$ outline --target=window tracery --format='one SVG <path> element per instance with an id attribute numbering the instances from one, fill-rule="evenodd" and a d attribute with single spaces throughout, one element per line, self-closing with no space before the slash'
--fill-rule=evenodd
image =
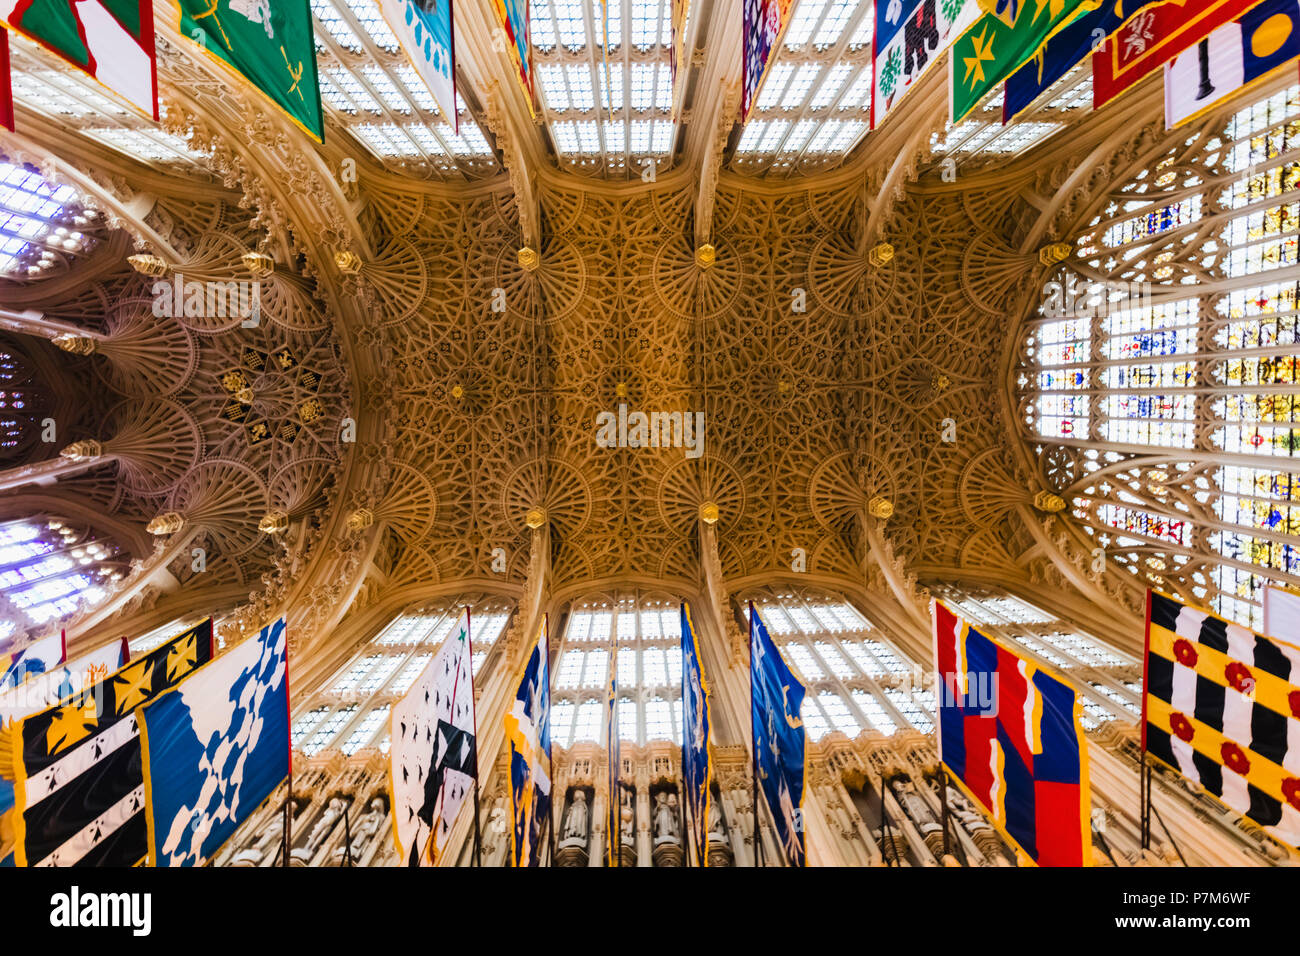
<path id="1" fill-rule="evenodd" d="M 389 741 L 387 717 L 392 705 L 410 688 L 454 627 L 465 605 L 459 602 L 409 610 L 398 615 L 353 653 L 350 659 L 296 707 L 292 725 L 293 747 L 309 758 L 335 748 L 348 757 L 368 747 L 387 753 Z M 511 613 L 508 607 L 492 599 L 471 603 L 471 636 L 474 647 L 472 662 L 476 682 L 488 680 L 500 655 L 492 656 Z"/>
<path id="2" fill-rule="evenodd" d="M 561 166 L 592 176 L 638 175 L 645 165 L 652 162 L 666 170 L 674 149 L 678 124 L 673 116 L 671 4 L 669 0 L 609 0 L 608 5 L 581 0 L 535 0 L 529 5 L 530 29 L 539 102 Z M 607 8 L 607 20 L 600 15 Z"/>
<path id="3" fill-rule="evenodd" d="M 71 186 L 50 184 L 32 168 L 8 162 L 0 155 L 0 278 L 34 278 L 75 256 L 86 254 L 96 243 L 98 238 L 91 232 L 97 213 L 84 207 Z"/>
<path id="4" fill-rule="evenodd" d="M 835 731 L 852 740 L 866 730 L 888 737 L 906 728 L 928 733 L 933 729 L 933 698 L 930 690 L 924 686 L 920 667 L 906 658 L 881 631 L 871 626 L 855 608 L 841 597 L 812 592 L 770 589 L 748 595 L 741 610 L 748 621 L 750 599 L 767 626 L 775 644 L 807 688 L 801 715 L 810 740 L 816 741 Z"/>
<path id="5" fill-rule="evenodd" d="M 15 102 L 30 109 L 63 127 L 72 127 L 82 134 L 127 156 L 169 167 L 187 167 L 194 171 L 203 170 L 208 156 L 207 151 L 196 147 L 190 139 L 172 133 L 127 106 L 84 73 L 37 49 L 36 44 L 11 31 L 12 90 Z M 160 118 L 167 119 L 166 100 L 159 102 Z M 161 36 L 158 44 L 166 46 Z"/>
<path id="6" fill-rule="evenodd" d="M 1261 589 L 1266 582 L 1300 585 L 1294 494 L 1298 446 L 1295 343 L 1298 282 L 1296 209 L 1300 207 L 1300 87 L 1293 84 L 1269 92 L 1217 119 L 1170 136 L 1160 153 L 1113 188 L 1074 241 L 1075 257 L 1053 276 L 1041 308 L 1027 323 L 1018 383 L 1022 419 L 1045 463 L 1048 479 L 1071 503 L 1074 516 L 1117 563 L 1142 585 L 1169 588 L 1249 626 L 1262 626 Z"/>
<path id="7" fill-rule="evenodd" d="M 81 610 L 95 606 L 107 597 L 109 588 L 124 577 L 128 570 L 126 555 L 112 538 L 90 527 L 78 525 L 53 517 L 0 522 L 0 592 L 8 605 L 18 611 L 20 615 L 0 617 L 0 640 L 16 633 L 23 623 L 40 627 Z"/>
<path id="8" fill-rule="evenodd" d="M 606 734 L 604 717 L 612 647 L 617 646 L 618 738 L 640 744 L 661 740 L 681 743 L 681 655 L 680 604 L 667 599 L 640 595 L 625 595 L 612 599 L 584 599 L 574 603 L 562 638 L 554 680 L 552 734 L 557 744 L 567 749 L 580 742 L 604 743 Z"/>

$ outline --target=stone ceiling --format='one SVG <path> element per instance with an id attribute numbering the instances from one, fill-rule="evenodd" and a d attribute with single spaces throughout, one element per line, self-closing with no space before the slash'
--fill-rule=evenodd
<path id="1" fill-rule="evenodd" d="M 0 152 L 77 187 L 102 214 L 111 241 L 55 277 L 4 287 L 7 308 L 35 308 L 103 337 L 95 355 L 74 358 L 39 342 L 51 394 L 87 394 L 77 432 L 103 439 L 123 433 L 112 462 L 42 493 L 45 507 L 79 498 L 130 529 L 138 572 L 105 606 L 79 620 L 82 632 L 165 620 L 183 607 L 240 605 L 229 627 L 246 629 L 275 607 L 293 607 L 302 642 L 323 641 L 344 617 L 474 583 L 510 594 L 536 587 L 539 546 L 551 595 L 569 596 L 613 582 L 645 582 L 714 596 L 759 581 L 803 579 L 851 594 L 920 645 L 928 617 L 919 585 L 937 581 L 1010 582 L 1115 634 L 1120 628 L 1097 600 L 1133 601 L 1122 584 L 1081 579 L 1082 538 L 1044 505 L 1048 484 L 1021 442 L 1007 397 L 1015 329 L 1053 261 L 1042 250 L 1067 232 L 1092 191 L 1118 174 L 1156 133 L 1154 87 L 1002 168 L 946 179 L 927 163 L 929 135 L 944 91 L 937 79 L 916 92 L 917 127 L 894 124 L 839 172 L 772 185 L 722 172 L 719 144 L 731 123 L 718 121 L 691 164 L 656 183 L 615 186 L 530 168 L 503 119 L 495 128 L 507 171 L 483 183 L 455 188 L 398 176 L 362 159 L 357 183 L 337 179 L 345 146 L 315 147 L 247 92 L 211 84 L 210 66 L 171 49 L 168 124 L 208 152 L 209 182 L 132 163 L 88 140 L 39 126 L 0 140 Z M 275 262 L 263 279 L 264 322 L 258 329 L 152 316 L 149 278 L 125 263 L 130 251 L 158 258 L 169 276 L 248 280 L 248 251 Z M 629 410 L 704 413 L 704 455 L 693 459 L 681 448 L 600 448 L 597 416 Z M 143 524 L 174 512 L 184 529 L 149 540 Z M 289 528 L 273 536 L 257 529 L 268 512 L 285 512 Z M 189 571 L 191 548 L 212 551 L 203 573 Z M 0 499 L 11 514 L 33 506 L 32 497 Z M 702 506 L 716 505 L 716 525 L 701 521 Z"/>

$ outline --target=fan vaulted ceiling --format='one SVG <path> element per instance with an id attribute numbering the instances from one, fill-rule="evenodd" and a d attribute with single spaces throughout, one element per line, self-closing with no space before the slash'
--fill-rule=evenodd
<path id="1" fill-rule="evenodd" d="M 324 640 L 345 613 L 443 592 L 468 579 L 517 594 L 542 574 L 558 595 L 616 580 L 727 590 L 798 572 L 876 605 L 904 639 L 924 643 L 923 583 L 1014 579 L 1046 602 L 1068 600 L 1103 633 L 1118 631 L 1102 604 L 1132 606 L 1131 585 L 1089 582 L 1073 571 L 1088 540 L 1041 504 L 1047 482 L 1021 440 L 1006 392 L 1015 349 L 1008 338 L 1044 278 L 1043 246 L 1070 235 L 1094 191 L 1140 162 L 1161 131 L 1153 88 L 1092 114 L 1086 73 L 1071 73 L 1018 121 L 1003 127 L 996 97 L 955 128 L 946 124 L 945 70 L 936 65 L 879 129 L 868 132 L 871 4 L 863 0 L 799 0 L 752 119 L 739 124 L 740 0 L 695 0 L 685 35 L 692 54 L 673 94 L 668 0 L 610 0 L 608 31 L 593 0 L 537 0 L 531 5 L 538 114 L 531 116 L 485 4 L 457 4 L 458 130 L 438 113 L 370 0 L 312 0 L 328 129 L 321 148 L 160 23 L 161 126 L 142 120 L 19 39 L 13 43 L 20 134 L 2 139 L 9 228 L 41 243 L 11 263 L 5 309 L 34 310 L 95 342 L 69 358 L 47 342 L 16 350 L 51 390 L 79 398 L 75 439 L 108 441 L 107 462 L 59 485 L 112 517 L 137 568 L 95 624 L 127 612 L 161 617 L 181 602 L 174 581 L 229 605 L 253 599 L 233 626 L 250 625 L 264 609 L 292 600 L 303 641 Z M 147 319 L 152 277 L 126 264 L 131 252 L 158 259 L 169 274 L 246 278 L 250 251 L 275 262 L 261 328 Z M 704 414 L 703 450 L 601 448 L 595 422 L 625 404 L 633 410 Z M 187 570 L 184 548 L 199 540 L 212 554 L 202 574 Z M 140 441 L 184 434 L 146 467 Z M 282 512 L 291 530 L 277 538 L 258 529 Z"/>

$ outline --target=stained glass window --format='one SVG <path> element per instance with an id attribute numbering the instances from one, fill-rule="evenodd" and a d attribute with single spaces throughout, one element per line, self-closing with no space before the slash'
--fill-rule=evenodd
<path id="1" fill-rule="evenodd" d="M 1266 581 L 1300 586 L 1300 517 L 1293 499 L 1300 438 L 1296 343 L 1300 283 L 1283 270 L 1295 270 L 1300 229 L 1300 86 L 1293 85 L 1244 105 L 1207 136 L 1172 137 L 1165 152 L 1113 188 L 1107 201 L 1074 243 L 1078 267 L 1064 266 L 1052 277 L 1037 315 L 1028 321 L 1020 385 L 1024 420 L 1042 452 L 1071 463 L 1067 470 L 1072 512 L 1119 563 L 1148 585 L 1170 587 L 1247 625 L 1262 626 L 1259 596 Z"/>
<path id="2" fill-rule="evenodd" d="M 34 389 L 27 363 L 16 354 L 0 349 L 0 451 L 16 447 L 28 437 L 37 420 L 38 410 L 42 405 L 41 395 Z M 0 274 L 4 268 L 0 266 Z"/>
<path id="3" fill-rule="evenodd" d="M 55 186 L 45 181 L 34 169 L 0 161 L 0 275 L 36 275 L 53 265 L 59 255 L 84 252 L 92 243 L 83 231 L 94 215 L 84 210 L 76 200 L 76 192 L 68 186 Z"/>
<path id="4" fill-rule="evenodd" d="M 108 588 L 126 575 L 128 560 L 116 543 L 103 534 L 56 519 L 10 521 L 0 525 L 0 588 L 11 605 L 23 613 L 29 624 L 46 625 L 60 618 L 97 605 L 108 596 Z"/>

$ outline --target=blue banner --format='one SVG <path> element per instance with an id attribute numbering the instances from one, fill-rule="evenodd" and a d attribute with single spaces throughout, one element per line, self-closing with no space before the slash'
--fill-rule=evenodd
<path id="1" fill-rule="evenodd" d="M 196 671 L 174 689 L 143 708 L 140 717 L 150 866 L 201 866 L 212 856 L 290 773 L 290 733 L 285 622 L 281 619 Z"/>
<path id="2" fill-rule="evenodd" d="M 684 801 L 689 813 L 690 844 L 699 866 L 707 866 L 708 809 L 711 783 L 709 696 L 700 661 L 698 641 L 695 634 L 688 603 L 681 604 L 683 710 L 682 772 Z"/>
<path id="3" fill-rule="evenodd" d="M 1077 18 L 1049 40 L 1039 52 L 1009 76 L 1005 83 L 1003 122 L 1008 122 L 1029 106 L 1042 94 L 1085 58 L 1100 48 L 1106 37 L 1119 29 L 1145 7 L 1156 5 L 1164 0 L 1105 0 L 1102 6 Z"/>
<path id="4" fill-rule="evenodd" d="M 806 689 L 790 670 L 772 641 L 763 622 L 751 604 L 750 611 L 750 636 L 753 744 L 758 782 L 773 817 L 776 831 L 788 863 L 793 866 L 805 866 L 806 848 L 802 809 L 805 769 L 805 733 L 801 718 L 801 707 Z"/>
<path id="5" fill-rule="evenodd" d="M 609 776 L 607 818 L 607 846 L 609 866 L 621 866 L 620 849 L 620 798 L 619 779 L 621 770 L 620 745 L 617 708 L 617 670 L 618 650 L 616 639 L 611 646 L 608 665 L 607 708 L 607 756 Z"/>
<path id="6" fill-rule="evenodd" d="M 451 0 L 380 0 L 380 9 L 390 28 L 433 97 L 444 118 L 458 133 L 458 116 L 456 106 L 455 62 L 453 35 L 453 13 Z"/>

